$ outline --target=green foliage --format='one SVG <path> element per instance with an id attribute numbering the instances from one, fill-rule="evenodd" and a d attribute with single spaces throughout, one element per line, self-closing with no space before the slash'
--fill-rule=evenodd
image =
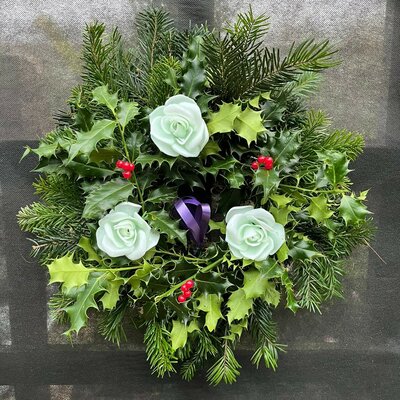
<path id="1" fill-rule="evenodd" d="M 197 308 L 197 309 L 206 313 L 205 325 L 210 332 L 215 330 L 219 319 L 223 317 L 221 312 L 221 308 L 222 298 L 216 294 L 204 293 L 196 299 L 200 302 Z"/>

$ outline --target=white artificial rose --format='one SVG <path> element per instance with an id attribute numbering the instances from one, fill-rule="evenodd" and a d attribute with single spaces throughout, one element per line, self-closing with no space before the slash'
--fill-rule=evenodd
<path id="1" fill-rule="evenodd" d="M 99 248 L 111 257 L 125 256 L 131 260 L 137 260 L 144 256 L 146 252 L 157 244 L 159 240 L 159 233 L 152 230 L 145 220 L 139 215 L 140 205 L 128 202 L 123 202 L 118 205 L 99 221 L 99 227 L 96 232 L 96 240 Z"/>
<path id="2" fill-rule="evenodd" d="M 151 138 L 160 151 L 170 156 L 197 157 L 205 146 L 209 139 L 209 135 L 205 121 L 202 119 L 201 110 L 193 99 L 183 95 L 175 95 L 167 100 L 164 106 L 157 107 L 150 115 L 150 132 Z"/>
<path id="3" fill-rule="evenodd" d="M 258 261 L 266 260 L 269 256 L 277 252 L 285 240 L 285 236 L 284 227 L 275 221 L 274 217 L 267 211 L 261 208 L 256 209 L 252 206 L 241 206 L 231 208 L 226 215 L 227 228 L 226 226 L 226 240 L 229 246 L 231 252 L 236 258 L 247 259 Z"/>

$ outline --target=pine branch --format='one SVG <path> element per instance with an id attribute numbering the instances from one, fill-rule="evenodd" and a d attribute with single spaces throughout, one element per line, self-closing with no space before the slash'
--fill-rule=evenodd
<path id="1" fill-rule="evenodd" d="M 98 326 L 98 330 L 101 335 L 106 339 L 120 346 L 121 341 L 126 341 L 127 339 L 123 326 L 123 322 L 127 309 L 129 303 L 126 296 L 114 309 L 108 312 L 103 312 Z"/>
<path id="2" fill-rule="evenodd" d="M 54 295 L 50 298 L 48 303 L 50 314 L 51 319 L 55 321 L 60 324 L 64 324 L 68 322 L 69 319 L 67 313 L 65 312 L 65 308 L 74 303 L 74 299 L 65 296 L 60 292 Z"/>
<path id="3" fill-rule="evenodd" d="M 362 153 L 365 143 L 363 136 L 359 134 L 350 132 L 346 130 L 339 130 L 341 131 L 336 131 L 328 135 L 322 144 L 322 148 L 325 150 L 330 150 L 337 151 L 341 153 L 345 153 L 348 159 L 354 160 Z"/>
<path id="4" fill-rule="evenodd" d="M 147 359 L 149 362 L 152 369 L 152 373 L 156 373 L 158 377 L 163 377 L 167 372 L 168 376 L 172 372 L 176 372 L 174 365 L 177 361 L 170 343 L 168 330 L 163 327 L 160 323 L 153 321 L 148 324 L 144 337 L 144 342 L 146 346 Z"/>

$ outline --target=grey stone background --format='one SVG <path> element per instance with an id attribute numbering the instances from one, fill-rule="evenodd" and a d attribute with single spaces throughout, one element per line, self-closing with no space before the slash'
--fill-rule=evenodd
<path id="1" fill-rule="evenodd" d="M 207 397 L 211 399 L 295 399 L 360 400 L 395 399 L 400 397 L 400 364 L 399 271 L 399 162 L 400 2 L 393 0 L 262 0 L 245 2 L 236 0 L 173 0 L 169 1 L 107 0 L 0 0 L 0 349 L 0 399 L 60 400 L 101 399 L 179 399 Z M 289 344 L 288 353 L 282 357 L 278 373 L 254 369 L 248 363 L 249 354 L 244 347 L 240 354 L 244 372 L 236 385 L 214 389 L 207 386 L 202 378 L 188 384 L 174 378 L 161 381 L 151 376 L 146 364 L 140 335 L 131 331 L 128 343 L 119 349 L 103 341 L 89 325 L 73 348 L 59 335 L 64 329 L 53 325 L 47 314 L 46 297 L 50 292 L 46 275 L 29 257 L 29 243 L 17 227 L 15 216 L 18 209 L 33 200 L 29 169 L 33 167 L 34 159 L 18 163 L 22 147 L 53 127 L 52 115 L 64 106 L 70 90 L 79 80 L 80 70 L 79 54 L 82 30 L 87 22 L 98 20 L 121 28 L 128 43 L 134 40 L 133 24 L 136 13 L 150 4 L 165 6 L 177 20 L 177 26 L 184 27 L 190 20 L 197 22 L 207 21 L 217 27 L 227 21 L 232 21 L 238 11 L 245 11 L 250 3 L 255 13 L 266 12 L 271 16 L 271 30 L 266 39 L 266 43 L 286 49 L 292 41 L 313 37 L 332 39 L 341 49 L 342 65 L 326 74 L 320 94 L 312 100 L 313 107 L 327 109 L 336 126 L 365 133 L 368 146 L 365 155 L 357 163 L 354 178 L 357 188 L 372 188 L 370 203 L 379 230 L 373 245 L 387 262 L 386 266 L 367 248 L 360 248 L 349 261 L 345 281 L 345 299 L 332 302 L 323 307 L 323 316 L 300 311 L 295 317 L 282 309 L 277 314 L 282 342 Z"/>

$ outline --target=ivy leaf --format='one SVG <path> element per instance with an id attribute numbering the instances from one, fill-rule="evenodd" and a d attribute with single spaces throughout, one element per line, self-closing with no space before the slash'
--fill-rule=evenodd
<path id="1" fill-rule="evenodd" d="M 329 218 L 333 215 L 333 211 L 330 211 L 328 207 L 327 200 L 327 199 L 324 195 L 320 194 L 320 195 L 316 197 L 312 197 L 309 205 L 306 210 L 309 212 L 310 217 L 314 219 L 319 223 L 320 223 Z"/>
<path id="2" fill-rule="evenodd" d="M 278 306 L 280 299 L 280 293 L 276 288 L 275 283 L 272 281 L 267 281 L 267 283 L 263 297 L 266 302 L 276 307 Z"/>
<path id="3" fill-rule="evenodd" d="M 227 173 L 226 178 L 229 184 L 231 189 L 239 189 L 243 186 L 245 182 L 245 178 L 243 174 L 240 170 L 236 169 L 232 170 L 234 171 Z"/>
<path id="4" fill-rule="evenodd" d="M 211 333 L 215 330 L 219 319 L 223 317 L 221 311 L 222 297 L 216 294 L 203 293 L 203 294 L 196 298 L 199 302 L 197 309 L 206 312 L 205 325 Z"/>
<path id="5" fill-rule="evenodd" d="M 238 161 L 233 157 L 228 157 L 225 159 L 216 161 L 211 164 L 211 166 L 207 167 L 203 167 L 203 170 L 213 175 L 217 175 L 221 170 L 225 170 L 228 171 L 232 170 L 237 163 Z"/>
<path id="6" fill-rule="evenodd" d="M 99 167 L 90 165 L 82 162 L 74 161 L 70 161 L 64 160 L 64 165 L 66 169 L 71 171 L 75 173 L 78 177 L 78 179 L 83 178 L 105 178 L 114 175 L 116 171 L 103 168 Z"/>
<path id="7" fill-rule="evenodd" d="M 197 55 L 194 59 L 188 61 L 189 69 L 183 74 L 182 79 L 182 90 L 185 95 L 194 99 L 199 96 L 202 92 L 206 79 L 203 64 Z"/>
<path id="8" fill-rule="evenodd" d="M 246 292 L 240 287 L 237 291 L 232 292 L 227 302 L 227 306 L 229 309 L 227 316 L 230 325 L 234 320 L 240 320 L 246 316 L 247 316 L 252 306 L 253 300 L 250 298 L 246 298 Z"/>
<path id="9" fill-rule="evenodd" d="M 231 132 L 234 128 L 234 122 L 237 117 L 241 111 L 241 107 L 239 104 L 229 103 L 223 103 L 219 109 L 216 113 L 210 113 L 210 120 L 207 125 L 210 136 L 216 133 L 224 133 Z"/>
<path id="10" fill-rule="evenodd" d="M 149 167 L 150 167 L 155 163 L 156 163 L 158 168 L 160 166 L 164 163 L 167 163 L 169 166 L 169 168 L 172 168 L 176 160 L 176 158 L 164 155 L 162 153 L 154 154 L 155 155 L 142 153 L 136 158 L 135 163 L 139 165 L 144 169 L 148 166 Z"/>
<path id="11" fill-rule="evenodd" d="M 266 203 L 268 199 L 271 192 L 275 191 L 278 186 L 281 179 L 279 177 L 278 173 L 275 169 L 269 170 L 256 170 L 254 182 L 254 187 L 262 186 L 264 193 L 261 203 L 262 205 Z"/>
<path id="12" fill-rule="evenodd" d="M 238 135 L 243 138 L 247 141 L 248 146 L 250 146 L 251 142 L 256 141 L 258 134 L 266 130 L 262 122 L 261 111 L 256 111 L 252 110 L 248 105 L 247 108 L 238 115 L 234 122 L 234 128 Z"/>
<path id="13" fill-rule="evenodd" d="M 138 103 L 134 102 L 129 102 L 121 101 L 118 106 L 119 107 L 119 111 L 117 113 L 117 117 L 119 122 L 123 129 L 124 128 L 125 128 L 131 120 L 133 120 L 139 113 Z"/>
<path id="14" fill-rule="evenodd" d="M 101 259 L 97 254 L 93 248 L 88 237 L 81 237 L 79 241 L 78 246 L 82 248 L 88 255 L 87 261 L 95 261 L 99 263 L 101 262 Z"/>
<path id="15" fill-rule="evenodd" d="M 111 94 L 108 91 L 108 85 L 104 85 L 96 88 L 92 91 L 93 99 L 94 100 L 99 104 L 105 105 L 106 106 L 113 112 L 114 112 L 117 106 L 118 102 L 118 97 L 117 93 Z"/>
<path id="16" fill-rule="evenodd" d="M 124 284 L 124 279 L 118 278 L 116 278 L 112 280 L 107 280 L 105 284 L 106 292 L 101 298 L 100 300 L 102 303 L 104 311 L 105 310 L 110 310 L 114 309 L 120 297 L 119 291 L 121 286 Z"/>
<path id="17" fill-rule="evenodd" d="M 47 265 L 50 274 L 50 278 L 49 283 L 53 283 L 58 282 L 62 283 L 64 289 L 68 290 L 74 287 L 79 287 L 85 285 L 88 281 L 89 274 L 90 272 L 81 262 L 77 263 L 73 263 L 73 255 L 67 255 L 56 259 L 51 263 Z"/>
<path id="18" fill-rule="evenodd" d="M 155 204 L 163 202 L 168 202 L 172 201 L 177 198 L 177 189 L 175 188 L 171 188 L 166 186 L 162 186 L 150 192 L 147 196 L 147 197 L 146 201 L 150 202 L 154 204 Z"/>
<path id="19" fill-rule="evenodd" d="M 339 213 L 345 221 L 346 225 L 350 224 L 348 223 L 356 224 L 364 219 L 366 215 L 371 214 L 371 212 L 367 210 L 367 207 L 360 201 L 351 196 L 343 195 L 339 208 Z"/>
<path id="20" fill-rule="evenodd" d="M 67 336 L 70 336 L 74 331 L 78 334 L 81 328 L 85 326 L 88 318 L 87 315 L 87 311 L 91 308 L 99 309 L 98 308 L 95 298 L 97 294 L 105 290 L 105 287 L 103 286 L 106 273 L 92 273 L 88 282 L 84 289 L 79 291 L 75 303 L 69 306 L 64 309 L 68 315 L 70 320 L 70 329 L 63 333 Z"/>
<path id="21" fill-rule="evenodd" d="M 317 152 L 319 158 L 325 162 L 326 166 L 325 175 L 330 183 L 335 186 L 339 183 L 343 182 L 344 177 L 351 171 L 348 168 L 349 160 L 347 159 L 345 154 L 334 151 L 326 151 L 324 152 Z"/>
<path id="22" fill-rule="evenodd" d="M 314 248 L 314 241 L 301 239 L 293 243 L 288 252 L 289 256 L 293 258 L 293 259 L 308 260 L 312 259 L 316 257 L 323 257 L 323 255 Z"/>
<path id="23" fill-rule="evenodd" d="M 70 146 L 68 160 L 70 161 L 74 159 L 78 154 L 84 154 L 89 156 L 92 151 L 96 149 L 97 143 L 102 140 L 111 139 L 116 125 L 115 121 L 112 121 L 107 119 L 103 119 L 95 122 L 89 132 L 78 132 L 76 142 Z"/>
<path id="24" fill-rule="evenodd" d="M 227 288 L 232 285 L 225 276 L 224 278 L 220 273 L 213 271 L 203 273 L 198 273 L 195 278 L 197 291 L 198 290 L 203 293 L 214 294 L 222 294 L 226 293 Z"/>
<path id="25" fill-rule="evenodd" d="M 173 327 L 170 334 L 172 346 L 172 350 L 174 351 L 178 349 L 179 348 L 183 348 L 187 342 L 188 330 L 187 326 L 181 322 L 176 320 L 172 320 Z"/>
<path id="26" fill-rule="evenodd" d="M 96 189 L 90 192 L 86 199 L 85 205 L 82 216 L 87 219 L 93 219 L 101 217 L 105 212 L 120 202 L 127 199 L 132 193 L 134 187 L 132 183 L 128 181 L 124 181 L 121 179 L 114 179 L 103 184 Z"/>
<path id="27" fill-rule="evenodd" d="M 171 219 L 168 214 L 164 209 L 160 211 L 153 211 L 148 213 L 147 216 L 148 221 L 153 228 L 157 230 L 162 234 L 166 234 L 169 241 L 173 242 L 178 239 L 184 246 L 187 246 L 187 232 L 179 228 L 179 222 Z"/>

